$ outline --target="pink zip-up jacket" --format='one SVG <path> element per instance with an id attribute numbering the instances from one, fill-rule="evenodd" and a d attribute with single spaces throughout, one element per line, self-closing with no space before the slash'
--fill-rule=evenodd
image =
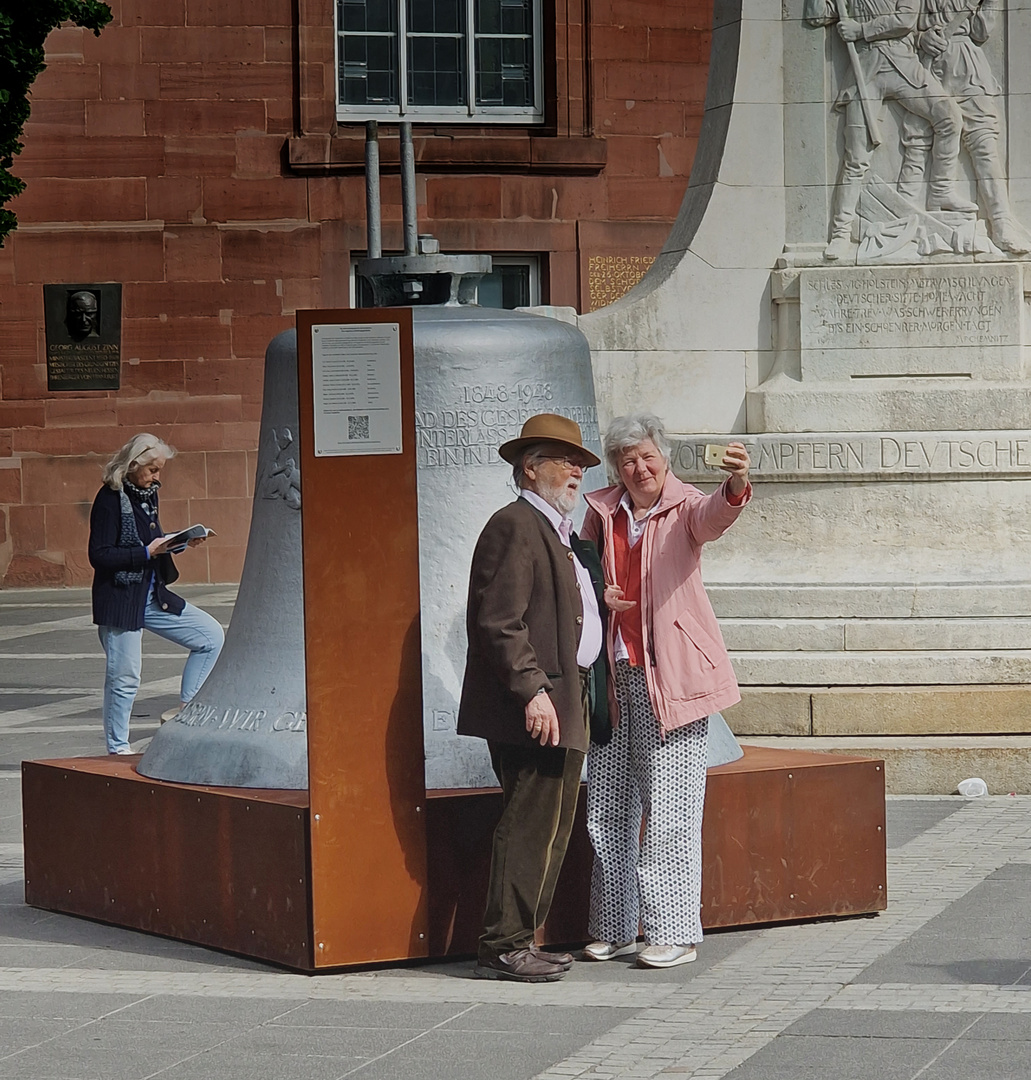
<path id="1" fill-rule="evenodd" d="M 750 484 L 739 507 L 727 502 L 726 482 L 709 496 L 676 478 L 671 471 L 666 475 L 657 510 L 647 522 L 642 539 L 642 623 L 645 651 L 652 661 L 644 667 L 653 710 L 664 734 L 740 701 L 737 681 L 714 613 L 701 581 L 700 562 L 703 543 L 720 537 L 734 522 L 753 493 Z M 588 510 L 580 536 L 599 545 L 606 582 L 615 582 L 614 520 L 625 487 L 618 485 L 586 494 Z M 610 670 L 614 671 L 615 620 L 609 620 L 607 642 Z M 614 726 L 619 719 L 610 679 L 610 705 Z"/>

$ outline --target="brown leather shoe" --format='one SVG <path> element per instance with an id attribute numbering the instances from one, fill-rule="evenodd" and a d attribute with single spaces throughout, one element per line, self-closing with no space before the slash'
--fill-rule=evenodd
<path id="1" fill-rule="evenodd" d="M 567 952 L 555 953 L 546 951 L 536 945 L 531 945 L 530 950 L 537 958 L 551 964 L 564 968 L 568 970 L 572 965 L 574 958 L 572 954 Z"/>
<path id="2" fill-rule="evenodd" d="M 556 981 L 562 978 L 566 973 L 566 969 L 558 965 L 547 962 L 534 954 L 529 947 L 506 953 L 492 959 L 480 959 L 474 970 L 474 976 L 481 978 L 499 980 L 508 980 L 533 983 Z"/>

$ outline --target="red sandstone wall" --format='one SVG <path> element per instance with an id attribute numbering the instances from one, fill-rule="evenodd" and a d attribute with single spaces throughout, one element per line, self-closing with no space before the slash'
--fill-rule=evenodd
<path id="1" fill-rule="evenodd" d="M 115 19 L 99 38 L 77 28 L 60 28 L 48 40 L 48 67 L 34 87 L 32 116 L 15 170 L 30 186 L 14 206 L 21 226 L 0 250 L 0 579 L 4 585 L 84 584 L 91 578 L 85 555 L 89 509 L 105 458 L 136 431 L 151 430 L 180 449 L 165 476 L 162 518 L 166 528 L 202 520 L 220 535 L 178 560 L 186 581 L 231 581 L 239 578 L 247 538 L 261 403 L 262 357 L 269 338 L 291 324 L 296 308 L 347 304 L 349 253 L 364 246 L 364 200 L 361 176 L 296 174 L 284 165 L 286 139 L 300 129 L 296 82 L 298 58 L 292 0 L 109 0 Z M 419 180 L 420 229 L 438 235 L 445 249 L 544 253 L 550 302 L 587 308 L 590 257 L 649 256 L 657 252 L 683 195 L 699 132 L 709 47 L 710 3 L 660 0 L 593 0 L 590 25 L 575 38 L 590 46 L 588 133 L 606 140 L 607 163 L 600 175 L 519 175 L 506 172 L 424 173 Z M 118 392 L 47 393 L 42 284 L 74 281 L 123 282 L 122 387 Z M 400 246 L 400 192 L 395 176 L 384 180 L 385 245 Z M 584 64 L 561 39 L 556 64 Z M 330 12 L 330 0 L 301 0 L 302 9 Z"/>

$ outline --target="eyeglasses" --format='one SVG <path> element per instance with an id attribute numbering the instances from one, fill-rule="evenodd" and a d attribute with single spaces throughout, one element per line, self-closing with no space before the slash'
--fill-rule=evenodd
<path id="1" fill-rule="evenodd" d="M 553 461 L 571 470 L 575 468 L 585 469 L 589 467 L 587 462 L 582 458 L 565 455 L 541 455 L 542 460 L 548 460 Z"/>

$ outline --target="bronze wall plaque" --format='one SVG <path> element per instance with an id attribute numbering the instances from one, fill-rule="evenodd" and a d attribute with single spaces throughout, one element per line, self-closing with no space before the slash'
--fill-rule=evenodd
<path id="1" fill-rule="evenodd" d="M 48 391 L 116 390 L 120 388 L 121 283 L 116 283 L 43 285 L 46 334 Z"/>
<path id="2" fill-rule="evenodd" d="M 589 311 L 593 311 L 612 303 L 619 299 L 641 280 L 654 261 L 654 256 L 638 255 L 598 255 L 589 257 L 588 264 Z"/>

